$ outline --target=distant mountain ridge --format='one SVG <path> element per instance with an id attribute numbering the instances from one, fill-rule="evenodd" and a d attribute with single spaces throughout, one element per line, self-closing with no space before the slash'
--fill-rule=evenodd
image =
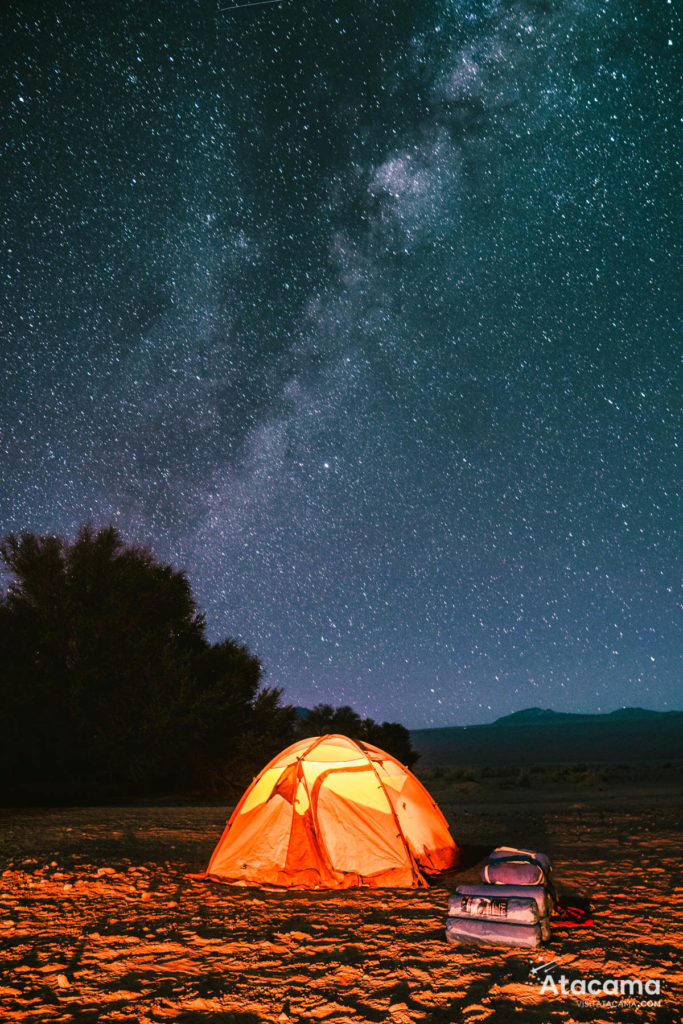
<path id="1" fill-rule="evenodd" d="M 635 720 L 643 718 L 654 718 L 661 715 L 675 715 L 683 713 L 675 711 L 661 712 L 638 707 L 622 707 L 608 713 L 582 713 L 558 712 L 551 709 L 544 709 L 537 707 L 533 707 L 515 712 L 495 720 L 491 725 L 509 725 L 556 722 L 603 721 L 610 719 L 624 719 Z"/>
<path id="2" fill-rule="evenodd" d="M 643 761 L 683 759 L 683 711 L 660 712 L 636 707 L 623 707 L 604 714 L 576 714 L 535 707 L 521 710 L 500 718 L 491 724 L 414 730 L 410 732 L 412 746 L 420 755 L 420 764 L 476 765 L 481 764 L 512 764 Z"/>

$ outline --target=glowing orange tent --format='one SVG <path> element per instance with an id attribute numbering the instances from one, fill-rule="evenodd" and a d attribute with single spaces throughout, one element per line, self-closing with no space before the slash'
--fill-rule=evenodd
<path id="1" fill-rule="evenodd" d="M 302 888 L 344 888 L 352 886 L 426 886 L 425 874 L 449 868 L 457 862 L 457 849 L 443 815 L 417 778 L 393 757 L 370 744 L 335 734 L 304 739 L 288 747 L 265 767 L 248 788 L 233 813 L 208 865 L 207 876 L 221 881 L 279 885 Z"/>

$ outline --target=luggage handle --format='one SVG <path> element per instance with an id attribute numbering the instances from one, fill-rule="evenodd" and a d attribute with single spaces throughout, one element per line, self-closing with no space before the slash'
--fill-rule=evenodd
<path id="1" fill-rule="evenodd" d="M 545 866 L 538 860 L 536 856 L 528 854 L 519 853 L 517 854 L 512 854 L 500 857 L 489 858 L 488 865 L 493 866 L 504 863 L 512 863 L 516 862 L 529 863 L 540 868 L 544 875 L 547 874 Z"/>

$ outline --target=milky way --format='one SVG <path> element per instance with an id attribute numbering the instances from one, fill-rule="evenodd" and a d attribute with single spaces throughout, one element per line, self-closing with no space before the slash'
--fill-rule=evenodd
<path id="1" fill-rule="evenodd" d="M 187 572 L 212 638 L 233 637 L 248 644 L 288 701 L 309 706 L 322 700 L 411 725 L 476 723 L 532 704 L 587 712 L 630 704 L 680 707 L 680 569 L 677 435 L 681 406 L 676 248 L 681 227 L 675 154 L 678 25 L 672 3 L 620 0 L 296 2 L 227 11 L 206 2 L 57 2 L 2 5 L 0 226 L 2 250 L 0 529 L 70 535 L 84 522 L 115 523 L 124 535 Z"/>

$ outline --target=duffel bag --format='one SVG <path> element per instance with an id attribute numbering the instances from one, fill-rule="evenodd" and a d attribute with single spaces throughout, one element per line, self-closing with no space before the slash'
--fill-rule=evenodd
<path id="1" fill-rule="evenodd" d="M 482 870 L 482 878 L 484 882 L 498 884 L 529 885 L 550 884 L 551 868 L 549 860 L 545 854 L 530 850 L 507 847 L 499 847 L 492 852 Z"/>
<path id="2" fill-rule="evenodd" d="M 520 924 L 506 921 L 505 919 L 456 917 L 448 917 L 446 927 L 446 936 L 449 942 L 463 944 L 478 944 L 529 947 L 537 947 L 544 941 L 540 924 Z"/>

